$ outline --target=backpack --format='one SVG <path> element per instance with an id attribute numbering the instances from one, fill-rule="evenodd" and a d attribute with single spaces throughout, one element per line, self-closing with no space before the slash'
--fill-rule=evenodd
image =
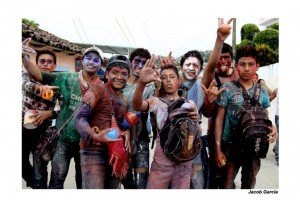
<path id="1" fill-rule="evenodd" d="M 268 135 L 270 131 L 269 127 L 271 127 L 272 123 L 269 119 L 267 113 L 264 112 L 262 107 L 259 102 L 259 99 L 261 91 L 261 84 L 255 84 L 254 89 L 254 94 L 251 99 L 249 95 L 245 88 L 237 81 L 232 81 L 237 87 L 241 89 L 244 99 L 241 115 L 238 122 L 238 125 L 235 132 L 237 137 L 236 138 L 239 145 L 240 143 L 240 148 L 242 153 L 251 157 L 265 158 L 267 154 L 269 148 Z"/>
<path id="2" fill-rule="evenodd" d="M 184 98 L 180 98 L 175 100 L 171 102 L 167 99 L 160 98 L 159 99 L 168 105 L 168 117 L 166 122 L 164 126 L 158 134 L 160 135 L 160 144 L 162 148 L 164 153 L 170 161 L 177 162 L 177 163 L 186 162 L 194 159 L 199 152 L 202 146 L 202 143 L 200 137 L 201 134 L 195 122 L 194 122 L 188 117 L 188 113 L 192 112 L 190 108 L 185 108 L 181 107 L 182 104 L 188 102 L 188 100 Z"/>

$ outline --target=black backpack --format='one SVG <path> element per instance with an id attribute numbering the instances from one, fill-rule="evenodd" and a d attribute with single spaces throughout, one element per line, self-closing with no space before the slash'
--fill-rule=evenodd
<path id="1" fill-rule="evenodd" d="M 235 132 L 237 141 L 239 145 L 241 152 L 245 155 L 252 157 L 265 158 L 267 154 L 269 148 L 268 135 L 270 131 L 269 127 L 271 127 L 272 123 L 269 119 L 267 113 L 264 112 L 262 107 L 259 102 L 259 99 L 261 91 L 261 84 L 255 84 L 254 89 L 254 94 L 252 98 L 250 98 L 248 93 L 244 87 L 237 81 L 231 81 L 239 88 L 241 88 L 244 99 L 241 115 L 239 119 L 237 127 Z"/>
<path id="2" fill-rule="evenodd" d="M 202 146 L 200 136 L 201 134 L 195 122 L 194 122 L 188 117 L 188 113 L 190 113 L 192 109 L 180 107 L 182 104 L 188 102 L 188 100 L 184 98 L 180 98 L 175 100 L 171 102 L 167 99 L 160 98 L 160 100 L 168 105 L 168 117 L 166 122 L 164 126 L 159 133 L 160 137 L 160 144 L 162 148 L 164 153 L 170 161 L 177 162 L 177 163 L 190 161 L 190 160 L 194 159 L 199 152 Z"/>

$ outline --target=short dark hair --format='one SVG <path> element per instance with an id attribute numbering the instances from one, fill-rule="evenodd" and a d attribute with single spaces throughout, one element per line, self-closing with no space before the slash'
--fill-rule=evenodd
<path id="1" fill-rule="evenodd" d="M 235 62 L 238 63 L 239 59 L 243 57 L 252 57 L 257 61 L 255 62 L 259 63 L 259 58 L 257 48 L 256 50 L 255 46 L 251 45 L 246 45 L 242 47 L 237 49 L 235 58 Z"/>
<path id="2" fill-rule="evenodd" d="M 131 63 L 136 56 L 139 56 L 144 58 L 149 59 L 151 58 L 151 54 L 150 53 L 147 49 L 142 48 L 138 48 L 136 49 L 131 53 L 129 58 L 130 62 Z"/>
<path id="3" fill-rule="evenodd" d="M 201 67 L 200 65 L 201 69 L 203 66 L 203 58 L 201 54 L 198 50 L 193 50 L 189 51 L 183 55 L 180 61 L 180 66 L 182 67 L 186 59 L 190 57 L 194 57 L 198 59 L 200 63 Z"/>
<path id="4" fill-rule="evenodd" d="M 44 54 L 47 54 L 52 56 L 54 63 L 55 65 L 56 63 L 56 57 L 55 53 L 50 50 L 46 49 L 42 49 L 44 50 L 37 51 L 36 59 L 36 63 L 37 65 L 40 56 Z"/>
<path id="5" fill-rule="evenodd" d="M 176 74 L 178 78 L 180 78 L 178 70 L 174 65 L 167 65 L 163 67 L 162 67 L 160 71 L 160 76 L 164 70 L 169 69 L 173 70 Z"/>
<path id="6" fill-rule="evenodd" d="M 233 52 L 232 48 L 229 44 L 225 43 L 223 43 L 223 46 L 221 54 L 222 53 L 229 53 L 232 59 L 233 59 Z"/>

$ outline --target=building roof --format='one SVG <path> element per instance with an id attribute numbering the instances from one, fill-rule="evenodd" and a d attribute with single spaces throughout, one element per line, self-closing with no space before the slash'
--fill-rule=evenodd
<path id="1" fill-rule="evenodd" d="M 31 37 L 32 39 L 31 45 L 38 47 L 51 47 L 54 51 L 59 52 L 64 51 L 68 53 L 69 54 L 73 54 L 73 55 L 78 53 L 81 54 L 83 49 L 82 47 L 70 42 L 67 40 L 62 39 L 48 32 L 33 26 L 22 23 L 22 37 L 25 38 Z"/>
<path id="2" fill-rule="evenodd" d="M 58 52 L 64 51 L 71 55 L 78 54 L 83 54 L 84 49 L 93 46 L 93 45 L 89 44 L 76 43 L 72 43 L 67 40 L 58 37 L 53 34 L 36 27 L 23 23 L 22 24 L 22 35 L 23 39 L 30 37 L 32 38 L 31 44 L 35 47 L 49 47 L 53 49 L 53 51 Z M 96 46 L 100 48 L 104 53 L 116 54 L 127 55 L 128 55 L 136 48 L 105 45 L 95 45 Z"/>
<path id="3" fill-rule="evenodd" d="M 136 48 L 128 47 L 114 46 L 106 45 L 94 45 L 95 46 L 96 46 L 101 49 L 104 53 L 117 54 L 124 55 L 128 55 Z M 77 43 L 75 43 L 75 44 L 80 46 L 86 48 L 93 46 L 93 45 L 89 44 Z"/>

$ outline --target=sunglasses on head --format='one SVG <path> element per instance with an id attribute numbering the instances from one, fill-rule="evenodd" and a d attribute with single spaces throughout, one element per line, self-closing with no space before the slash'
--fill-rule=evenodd
<path id="1" fill-rule="evenodd" d="M 45 60 L 47 59 L 40 59 L 39 61 L 42 65 L 46 63 L 47 61 L 47 64 L 52 64 L 53 62 L 53 60 L 49 59 Z"/>

